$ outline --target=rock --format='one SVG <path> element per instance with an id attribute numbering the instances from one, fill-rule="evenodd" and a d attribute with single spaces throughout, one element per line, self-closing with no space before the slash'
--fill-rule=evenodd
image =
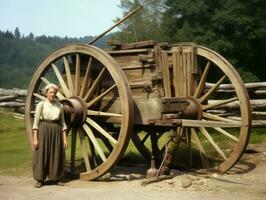
<path id="1" fill-rule="evenodd" d="M 186 188 L 190 187 L 191 186 L 193 181 L 192 180 L 192 179 L 188 177 L 184 177 L 181 181 L 181 187 Z"/>
<path id="2" fill-rule="evenodd" d="M 216 173 L 215 173 L 211 175 L 213 176 L 211 177 L 218 178 L 218 174 Z"/>

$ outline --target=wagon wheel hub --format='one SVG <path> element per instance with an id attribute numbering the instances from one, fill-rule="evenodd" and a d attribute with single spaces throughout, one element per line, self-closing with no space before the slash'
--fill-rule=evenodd
<path id="1" fill-rule="evenodd" d="M 200 120 L 202 117 L 202 107 L 201 105 L 195 97 L 190 96 L 185 98 L 181 97 L 167 97 L 161 98 L 161 110 L 163 118 L 166 119 L 176 118 Z"/>
<path id="2" fill-rule="evenodd" d="M 187 106 L 185 110 L 183 112 L 184 117 L 190 119 L 195 119 L 200 120 L 202 117 L 202 108 L 200 104 L 196 98 L 192 97 L 188 97 L 187 100 Z"/>
<path id="3" fill-rule="evenodd" d="M 87 113 L 85 112 L 87 111 L 86 104 L 83 100 L 83 99 L 77 96 L 74 96 L 67 99 L 61 100 L 61 102 L 63 105 L 65 120 L 67 125 L 74 127 L 78 127 L 82 125 L 85 122 Z"/>

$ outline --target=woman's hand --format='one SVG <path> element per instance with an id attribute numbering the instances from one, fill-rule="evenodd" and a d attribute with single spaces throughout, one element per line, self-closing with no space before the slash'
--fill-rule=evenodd
<path id="1" fill-rule="evenodd" d="M 38 139 L 34 139 L 33 142 L 33 146 L 35 150 L 36 148 L 36 151 L 39 147 L 39 143 Z"/>
<path id="2" fill-rule="evenodd" d="M 63 136 L 64 146 L 65 150 L 68 146 L 66 134 L 66 131 L 63 131 Z"/>
<path id="3" fill-rule="evenodd" d="M 33 132 L 33 145 L 34 149 L 38 150 L 37 149 L 39 148 L 39 144 L 38 135 L 37 136 L 38 132 L 39 131 L 35 130 Z"/>

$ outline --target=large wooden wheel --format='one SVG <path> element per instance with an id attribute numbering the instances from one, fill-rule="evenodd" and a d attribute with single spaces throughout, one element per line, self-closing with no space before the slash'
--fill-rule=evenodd
<path id="1" fill-rule="evenodd" d="M 73 173 L 77 173 L 77 169 L 81 169 L 79 171 L 80 177 L 89 180 L 96 179 L 108 171 L 119 159 L 123 154 L 128 144 L 133 121 L 133 108 L 130 90 L 125 76 L 118 63 L 108 54 L 96 47 L 84 44 L 72 44 L 56 50 L 52 53 L 43 61 L 34 74 L 29 87 L 26 102 L 25 113 L 26 127 L 30 145 L 32 140 L 32 125 L 36 103 L 44 98 L 40 92 L 43 87 L 51 82 L 60 86 L 57 96 L 64 106 L 65 113 L 65 117 L 69 130 L 70 150 L 68 158 L 69 170 Z M 76 141 L 79 135 L 79 143 Z"/>
<path id="2" fill-rule="evenodd" d="M 168 91 L 168 96 L 177 97 L 184 97 L 188 98 L 191 104 L 190 108 L 188 117 L 180 118 L 181 126 L 177 128 L 176 133 L 187 145 L 188 157 L 186 161 L 189 168 L 196 168 L 203 167 L 210 171 L 215 170 L 224 173 L 230 169 L 239 159 L 248 144 L 251 126 L 251 108 L 248 95 L 240 76 L 231 64 L 227 60 L 217 53 L 203 46 L 193 46 L 184 44 L 172 47 L 171 51 L 173 70 L 168 65 L 170 77 L 173 73 L 173 79 L 167 84 L 164 79 L 164 85 L 171 85 Z M 145 158 L 150 159 L 151 155 L 150 151 L 151 143 L 149 139 L 152 134 L 158 141 L 156 148 L 160 158 L 164 151 L 165 138 L 162 134 L 154 132 L 148 132 L 141 135 L 133 134 L 133 141 L 140 152 Z M 219 87 L 223 84 L 230 84 L 235 89 L 227 93 L 223 93 Z M 198 62 L 191 65 L 191 57 L 195 52 L 196 56 L 192 62 Z M 200 167 L 198 160 L 202 160 Z M 198 66 L 196 70 L 195 66 Z"/>

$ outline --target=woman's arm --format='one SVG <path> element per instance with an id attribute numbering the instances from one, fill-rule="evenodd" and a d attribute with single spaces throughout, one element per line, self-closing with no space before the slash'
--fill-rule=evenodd
<path id="1" fill-rule="evenodd" d="M 68 146 L 66 134 L 67 130 L 65 130 L 64 129 L 63 134 L 64 148 L 67 148 Z"/>
<path id="2" fill-rule="evenodd" d="M 43 104 L 43 102 L 39 102 L 41 103 L 38 103 L 36 107 L 34 120 L 33 129 L 33 145 L 34 149 L 38 149 L 39 145 L 38 132 L 39 132 L 38 128 L 40 119 L 41 112 Z"/>
<path id="3" fill-rule="evenodd" d="M 67 135 L 67 126 L 65 122 L 64 115 L 64 111 L 62 106 L 60 114 L 60 124 L 62 127 L 63 133 L 64 147 L 65 148 L 69 147 L 68 146 L 67 139 L 66 133 Z"/>
<path id="4" fill-rule="evenodd" d="M 33 131 L 33 145 L 34 149 L 38 149 L 39 145 L 38 132 L 37 128 L 36 130 L 35 128 Z"/>

